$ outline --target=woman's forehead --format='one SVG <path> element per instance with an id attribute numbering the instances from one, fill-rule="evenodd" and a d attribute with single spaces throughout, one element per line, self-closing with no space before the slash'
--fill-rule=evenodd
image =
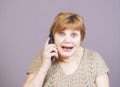
<path id="1" fill-rule="evenodd" d="M 75 30 L 80 31 L 80 27 L 79 26 L 69 25 L 65 25 L 63 26 L 57 29 L 59 30 L 56 31 L 60 32 L 58 31 L 70 30 Z"/>

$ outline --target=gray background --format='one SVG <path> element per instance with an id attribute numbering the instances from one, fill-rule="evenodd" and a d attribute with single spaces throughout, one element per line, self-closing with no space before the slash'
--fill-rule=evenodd
<path id="1" fill-rule="evenodd" d="M 119 69 L 120 63 L 120 57 L 119 53 L 120 45 L 120 38 L 119 40 L 120 34 L 120 1 L 118 0 L 0 0 L 0 87 L 22 87 L 26 77 L 26 72 L 34 57 L 40 50 L 44 45 L 46 39 L 49 33 L 49 29 L 52 23 L 54 18 L 59 12 L 64 11 L 69 11 L 80 14 L 84 17 L 87 33 L 85 40 L 83 44 L 83 45 L 87 47 L 98 51 L 103 57 L 107 64 L 110 69 L 110 83 L 111 87 L 119 87 L 120 85 L 120 67 Z"/>

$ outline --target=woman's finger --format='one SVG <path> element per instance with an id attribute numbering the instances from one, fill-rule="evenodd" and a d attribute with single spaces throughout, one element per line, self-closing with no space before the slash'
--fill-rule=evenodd
<path id="1" fill-rule="evenodd" d="M 45 46 L 46 48 L 49 42 L 50 38 L 48 37 L 45 43 Z"/>

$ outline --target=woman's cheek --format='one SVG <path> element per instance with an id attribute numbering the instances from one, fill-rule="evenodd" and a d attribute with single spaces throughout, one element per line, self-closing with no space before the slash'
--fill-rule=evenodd
<path id="1" fill-rule="evenodd" d="M 61 44 L 63 42 L 63 38 L 58 37 L 56 40 L 57 45 L 58 44 Z"/>

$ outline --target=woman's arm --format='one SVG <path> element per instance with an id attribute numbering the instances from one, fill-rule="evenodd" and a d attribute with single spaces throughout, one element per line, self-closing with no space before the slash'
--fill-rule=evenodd
<path id="1" fill-rule="evenodd" d="M 30 74 L 28 75 L 25 83 L 23 86 L 24 87 L 42 87 L 45 77 L 47 73 L 47 70 L 44 69 L 44 67 L 40 69 L 38 73 L 34 74 L 36 73 Z"/>
<path id="2" fill-rule="evenodd" d="M 109 87 L 109 80 L 108 73 L 106 73 L 102 75 L 97 77 L 95 82 L 97 87 Z"/>
<path id="3" fill-rule="evenodd" d="M 44 80 L 47 74 L 48 70 L 50 67 L 52 62 L 51 61 L 51 56 L 55 56 L 58 57 L 58 54 L 57 49 L 55 44 L 50 44 L 48 43 L 49 39 L 50 38 L 48 38 L 45 44 L 45 45 L 41 58 L 41 64 L 40 68 L 38 72 L 33 74 L 29 73 L 31 74 L 28 74 L 27 79 L 23 87 L 42 87 Z M 50 52 L 53 51 L 55 52 Z"/>

